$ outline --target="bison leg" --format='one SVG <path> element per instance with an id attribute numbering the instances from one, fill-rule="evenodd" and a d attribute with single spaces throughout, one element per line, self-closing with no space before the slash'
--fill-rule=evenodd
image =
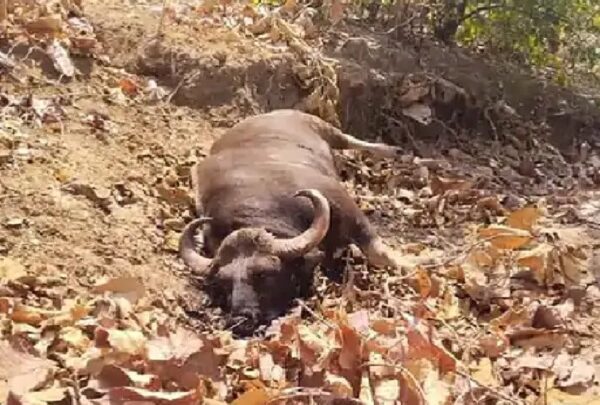
<path id="1" fill-rule="evenodd" d="M 323 140 L 327 142 L 332 149 L 342 150 L 347 149 L 371 152 L 370 153 L 382 158 L 393 158 L 401 154 L 401 148 L 381 143 L 376 143 L 364 141 L 343 132 L 339 129 L 318 117 L 311 115 L 307 117 L 310 121 L 310 125 L 320 136 Z"/>
<path id="2" fill-rule="evenodd" d="M 399 270 L 406 270 L 406 263 L 402 261 L 402 256 L 401 254 L 385 244 L 379 236 L 374 236 L 367 245 L 361 247 L 370 263 L 377 267 L 382 267 L 387 266 L 395 268 Z"/>

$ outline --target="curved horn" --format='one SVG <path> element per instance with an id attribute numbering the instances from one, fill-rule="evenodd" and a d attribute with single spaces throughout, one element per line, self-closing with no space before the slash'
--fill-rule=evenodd
<path id="1" fill-rule="evenodd" d="M 205 273 L 208 269 L 212 261 L 212 260 L 203 256 L 196 252 L 195 247 L 195 242 L 194 237 L 195 233 L 198 228 L 211 220 L 211 218 L 203 217 L 194 220 L 187 224 L 184 229 L 180 238 L 179 245 L 179 253 L 185 264 L 192 269 L 193 273 L 201 274 Z"/>
<path id="2" fill-rule="evenodd" d="M 310 199 L 314 208 L 314 217 L 311 226 L 301 234 L 291 239 L 274 239 L 272 243 L 272 254 L 279 256 L 296 257 L 306 253 L 318 245 L 328 232 L 330 221 L 330 207 L 327 199 L 318 190 L 312 189 L 299 190 L 294 196 L 296 197 L 300 196 L 305 197 Z"/>

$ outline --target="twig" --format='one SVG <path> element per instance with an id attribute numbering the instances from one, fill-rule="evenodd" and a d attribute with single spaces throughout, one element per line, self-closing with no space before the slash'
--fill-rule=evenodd
<path id="1" fill-rule="evenodd" d="M 469 381 L 474 383 L 481 388 L 486 390 L 498 398 L 502 399 L 511 403 L 512 404 L 524 404 L 524 402 L 517 398 L 512 397 L 505 394 L 492 387 L 486 385 L 481 383 L 468 374 L 460 370 L 456 370 L 456 374 L 468 379 Z"/>
<path id="2" fill-rule="evenodd" d="M 181 88 L 185 82 L 186 83 L 188 80 L 192 80 L 197 77 L 200 73 L 201 72 L 197 71 L 192 74 L 183 77 L 172 92 L 169 95 L 166 99 L 166 103 L 169 104 L 171 103 L 172 99 L 177 93 Z"/>
<path id="3" fill-rule="evenodd" d="M 164 29 L 164 25 L 166 20 L 167 8 L 169 1 L 170 0 L 163 0 L 162 9 L 161 15 L 158 27 L 157 28 L 156 37 L 159 38 L 163 35 Z"/>
<path id="4" fill-rule="evenodd" d="M 497 128 L 495 124 L 491 118 L 489 113 L 491 108 L 485 108 L 483 112 L 484 117 L 485 117 L 489 124 L 492 130 L 494 138 L 494 141 L 498 142 L 498 133 Z"/>
<path id="5" fill-rule="evenodd" d="M 295 299 L 299 306 L 300 306 L 304 309 L 313 317 L 320 322 L 333 329 L 337 328 L 336 327 L 336 326 L 312 310 L 304 301 L 300 299 Z"/>
<path id="6" fill-rule="evenodd" d="M 317 388 L 301 387 L 297 387 L 299 388 L 294 388 L 283 390 L 280 395 L 272 398 L 266 403 L 267 405 L 279 401 L 300 398 L 307 398 L 311 399 L 315 397 L 328 397 L 332 399 L 336 399 L 340 398 L 340 397 L 330 392 L 326 391 Z M 359 405 L 365 405 L 363 401 L 353 398 L 343 398 L 345 403 Z"/>
<path id="7" fill-rule="evenodd" d="M 473 243 L 467 248 L 461 252 L 448 258 L 442 263 L 426 264 L 420 265 L 426 269 L 432 269 L 440 267 L 444 267 L 450 264 L 454 261 L 462 257 L 467 255 L 474 249 L 492 240 L 502 237 L 506 237 L 506 234 L 499 234 L 483 239 L 477 241 L 477 242 Z"/>

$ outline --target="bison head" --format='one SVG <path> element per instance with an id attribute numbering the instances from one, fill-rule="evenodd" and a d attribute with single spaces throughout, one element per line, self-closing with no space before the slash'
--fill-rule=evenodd
<path id="1" fill-rule="evenodd" d="M 305 277 L 305 272 L 316 264 L 313 250 L 322 240 L 328 232 L 330 220 L 330 209 L 327 199 L 317 190 L 310 189 L 298 191 L 295 195 L 309 198 L 314 205 L 314 216 L 311 226 L 301 234 L 289 239 L 278 238 L 261 228 L 242 228 L 231 233 L 222 242 L 212 260 L 197 253 L 194 248 L 194 234 L 197 228 L 210 220 L 209 218 L 198 218 L 187 225 L 182 234 L 180 242 L 180 254 L 184 262 L 197 274 L 205 274 L 218 286 L 230 309 L 232 327 L 237 334 L 250 334 L 261 323 L 271 321 L 286 311 L 296 294 L 299 278 Z"/>

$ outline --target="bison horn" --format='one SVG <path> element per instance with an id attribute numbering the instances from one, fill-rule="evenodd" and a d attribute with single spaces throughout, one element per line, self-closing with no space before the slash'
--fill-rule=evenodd
<path id="1" fill-rule="evenodd" d="M 314 217 L 311 226 L 301 234 L 291 239 L 274 239 L 272 243 L 272 253 L 277 256 L 298 257 L 308 252 L 317 246 L 322 240 L 328 232 L 330 221 L 330 207 L 327 199 L 318 190 L 312 189 L 304 189 L 299 191 L 294 195 L 295 197 L 302 196 L 310 199 L 314 208 Z"/>
<path id="2" fill-rule="evenodd" d="M 198 218 L 187 224 L 182 233 L 179 244 L 179 253 L 185 264 L 192 269 L 193 273 L 201 274 L 205 273 L 211 264 L 212 260 L 197 253 L 195 249 L 195 242 L 194 237 L 195 233 L 198 228 L 211 220 L 211 218 L 203 217 L 202 218 Z"/>

